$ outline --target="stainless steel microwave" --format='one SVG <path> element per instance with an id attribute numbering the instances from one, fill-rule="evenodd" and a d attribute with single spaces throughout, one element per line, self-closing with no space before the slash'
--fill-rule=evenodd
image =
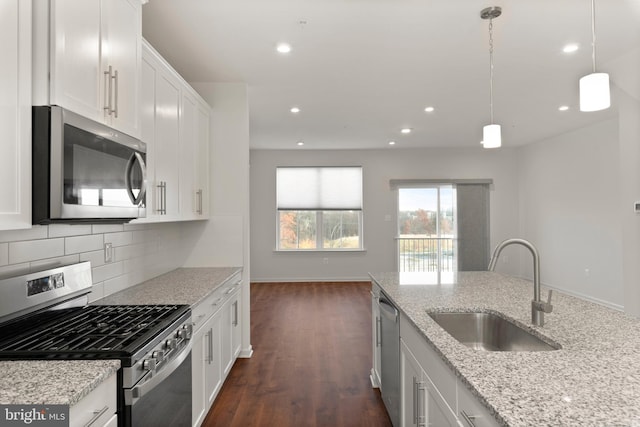
<path id="1" fill-rule="evenodd" d="M 83 222 L 88 223 L 123 223 L 146 215 L 145 194 L 146 173 L 145 169 L 146 145 L 142 142 L 105 125 L 94 121 L 57 106 L 34 106 L 32 113 L 32 168 L 33 187 L 32 196 L 32 215 L 34 224 L 65 223 Z"/>

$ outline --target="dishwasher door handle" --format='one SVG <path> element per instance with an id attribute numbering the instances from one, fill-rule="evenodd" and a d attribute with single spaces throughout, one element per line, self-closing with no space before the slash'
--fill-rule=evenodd
<path id="1" fill-rule="evenodd" d="M 381 314 L 386 317 L 396 322 L 398 317 L 398 311 L 391 302 L 386 299 L 387 298 L 379 297 L 380 310 Z"/>

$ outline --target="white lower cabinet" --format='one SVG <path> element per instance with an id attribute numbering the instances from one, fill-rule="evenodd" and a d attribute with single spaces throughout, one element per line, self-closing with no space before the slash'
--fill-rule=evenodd
<path id="1" fill-rule="evenodd" d="M 453 411 L 434 386 L 429 377 L 405 343 L 401 339 L 401 368 L 401 426 L 440 426 L 445 427 L 452 426 L 458 426 L 458 421 Z"/>
<path id="2" fill-rule="evenodd" d="M 493 427 L 498 426 L 497 420 L 490 415 L 488 411 L 456 376 L 453 372 L 427 343 L 425 339 L 405 316 L 401 314 L 400 325 L 401 344 L 400 348 L 401 392 L 401 426 L 436 426 Z"/>
<path id="3" fill-rule="evenodd" d="M 223 382 L 230 371 L 239 353 L 241 344 L 241 309 L 240 300 L 241 276 L 239 273 L 223 284 L 192 310 L 192 316 L 194 327 L 192 358 L 192 418 L 194 427 L 202 423 L 219 392 Z"/>
<path id="4" fill-rule="evenodd" d="M 117 425 L 117 375 L 112 375 L 95 389 L 77 403 L 69 408 L 69 425 L 73 427 L 78 426 L 94 426 L 98 427 L 107 426 L 113 426 Z"/>

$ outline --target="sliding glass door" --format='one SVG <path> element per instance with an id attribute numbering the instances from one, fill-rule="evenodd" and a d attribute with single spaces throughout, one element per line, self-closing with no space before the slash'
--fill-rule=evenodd
<path id="1" fill-rule="evenodd" d="M 456 209 L 456 187 L 452 184 L 440 184 L 415 187 L 398 187 L 398 234 L 397 238 L 398 272 L 430 272 L 439 274 L 443 272 L 457 272 L 457 250 L 456 246 L 457 232 Z"/>

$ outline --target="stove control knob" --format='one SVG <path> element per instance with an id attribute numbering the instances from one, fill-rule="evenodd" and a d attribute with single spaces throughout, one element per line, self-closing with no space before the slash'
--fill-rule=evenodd
<path id="1" fill-rule="evenodd" d="M 156 360 L 158 361 L 156 362 L 162 362 L 164 358 L 164 351 L 160 350 L 156 351 L 155 350 L 152 354 L 152 358 Z"/>
<path id="2" fill-rule="evenodd" d="M 171 350 L 175 348 L 176 346 L 176 340 L 174 339 L 167 339 L 165 342 L 165 347 L 167 350 Z"/>
<path id="3" fill-rule="evenodd" d="M 155 370 L 156 366 L 156 359 L 151 358 L 143 361 L 143 366 L 142 364 L 143 369 L 148 370 Z"/>
<path id="4" fill-rule="evenodd" d="M 178 330 L 176 334 L 177 338 L 182 339 L 189 339 L 191 336 L 191 328 L 188 328 L 185 324 L 185 326 Z"/>

